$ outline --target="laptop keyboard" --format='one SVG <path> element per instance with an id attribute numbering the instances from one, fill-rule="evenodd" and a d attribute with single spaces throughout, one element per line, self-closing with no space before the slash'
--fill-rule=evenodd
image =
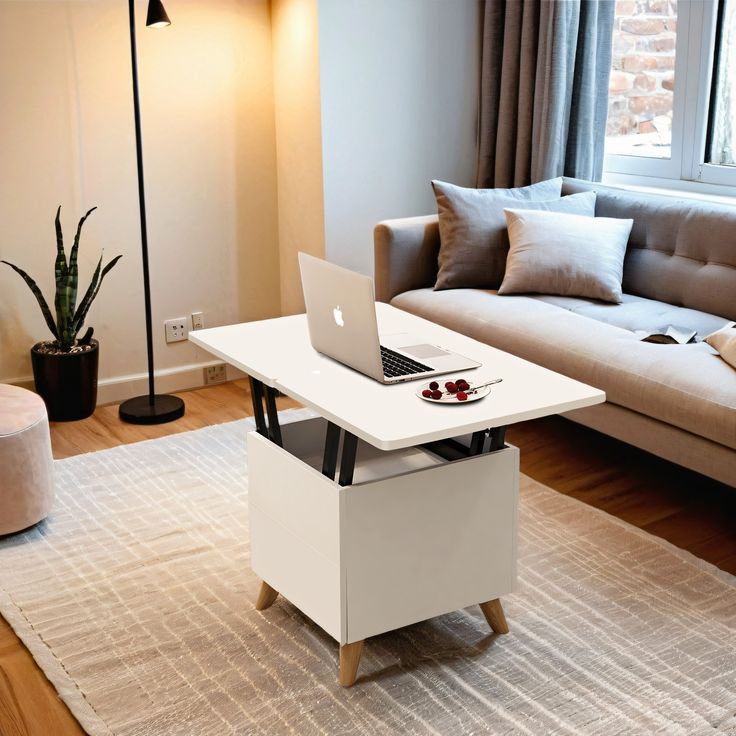
<path id="1" fill-rule="evenodd" d="M 383 346 L 380 346 L 384 375 L 389 378 L 406 375 L 422 373 L 431 371 L 434 369 L 418 362 Z"/>

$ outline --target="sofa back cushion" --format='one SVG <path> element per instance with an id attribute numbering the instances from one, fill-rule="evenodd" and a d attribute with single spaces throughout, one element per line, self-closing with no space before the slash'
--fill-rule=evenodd
<path id="1" fill-rule="evenodd" d="M 596 192 L 596 217 L 632 218 L 634 222 L 629 241 L 624 265 L 623 292 L 629 293 L 718 315 L 736 321 L 736 207 L 683 199 L 662 195 L 629 192 L 584 181 L 564 178 L 562 195 L 592 190 Z"/>

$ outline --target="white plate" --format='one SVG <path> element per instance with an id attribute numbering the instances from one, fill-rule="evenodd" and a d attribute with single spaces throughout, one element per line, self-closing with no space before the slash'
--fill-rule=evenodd
<path id="1" fill-rule="evenodd" d="M 422 391 L 429 388 L 428 384 L 424 385 L 417 391 L 416 395 L 423 400 L 436 404 L 445 404 L 462 405 L 482 399 L 491 392 L 492 386 L 486 386 L 473 393 L 473 382 L 468 382 L 471 387 L 467 390 L 468 398 L 464 401 L 459 401 L 454 394 L 445 394 L 444 384 L 440 382 L 440 388 L 443 392 L 443 396 L 440 400 L 422 396 Z"/>

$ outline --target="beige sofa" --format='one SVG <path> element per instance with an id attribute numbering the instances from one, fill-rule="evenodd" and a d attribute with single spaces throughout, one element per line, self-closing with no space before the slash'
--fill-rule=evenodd
<path id="1" fill-rule="evenodd" d="M 708 344 L 666 345 L 642 342 L 632 330 L 650 330 L 670 324 L 692 328 L 701 338 L 736 319 L 736 208 L 664 196 L 634 193 L 572 179 L 564 179 L 562 195 L 593 189 L 597 192 L 596 216 L 634 218 L 625 261 L 622 305 L 577 298 L 539 295 L 499 296 L 495 291 L 478 289 L 434 290 L 440 241 L 436 215 L 379 222 L 375 230 L 376 298 L 539 364 L 605 390 L 607 403 L 570 413 L 569 418 L 730 485 L 736 487 L 736 372 Z"/>

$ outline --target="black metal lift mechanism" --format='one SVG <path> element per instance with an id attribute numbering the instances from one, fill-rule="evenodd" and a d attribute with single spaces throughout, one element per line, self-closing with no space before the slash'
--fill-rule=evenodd
<path id="1" fill-rule="evenodd" d="M 358 439 L 355 435 L 328 420 L 326 432 L 322 471 L 325 476 L 335 480 L 341 435 L 343 435 L 338 483 L 343 486 L 351 485 L 353 481 Z M 420 446 L 449 461 L 495 451 L 504 448 L 506 427 L 502 426 L 473 432 L 469 447 L 452 438 L 426 443 Z M 276 404 L 276 397 L 279 391 L 250 376 L 250 383 L 253 408 L 257 432 L 283 448 L 283 442 Z"/>

